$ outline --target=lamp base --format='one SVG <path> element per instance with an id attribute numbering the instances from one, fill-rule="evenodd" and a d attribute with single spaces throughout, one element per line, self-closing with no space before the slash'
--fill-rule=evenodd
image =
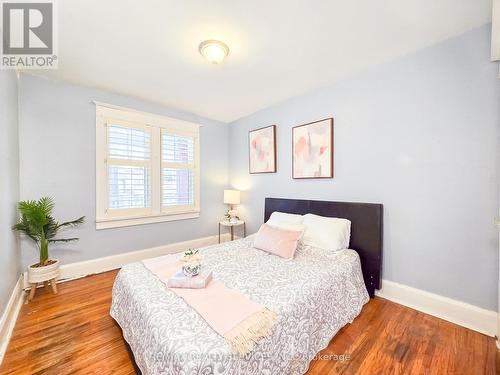
<path id="1" fill-rule="evenodd" d="M 237 223 L 238 222 L 237 211 L 237 210 L 232 209 L 228 211 L 228 215 L 230 216 L 229 222 L 233 224 Z"/>

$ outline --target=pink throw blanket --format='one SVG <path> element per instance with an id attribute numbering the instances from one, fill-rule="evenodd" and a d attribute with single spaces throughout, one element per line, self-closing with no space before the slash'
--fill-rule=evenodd
<path id="1" fill-rule="evenodd" d="M 208 283 L 207 288 L 197 289 L 168 288 L 183 299 L 189 305 L 198 312 L 205 321 L 219 334 L 224 337 L 233 350 L 241 354 L 246 354 L 251 351 L 259 340 L 270 335 L 276 319 L 275 314 L 264 306 L 252 301 L 238 291 L 226 288 L 222 282 L 213 280 Z M 143 264 L 166 285 L 170 277 L 182 267 L 182 262 L 172 255 L 161 256 L 161 257 L 143 260 Z"/>

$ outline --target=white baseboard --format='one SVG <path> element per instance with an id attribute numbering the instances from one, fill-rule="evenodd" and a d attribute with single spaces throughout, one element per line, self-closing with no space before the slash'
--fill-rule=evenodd
<path id="1" fill-rule="evenodd" d="M 492 337 L 496 336 L 497 326 L 497 312 L 488 310 L 469 304 L 411 287 L 388 280 L 382 280 L 382 290 L 376 291 L 376 295 L 400 304 L 459 325 Z"/>
<path id="2" fill-rule="evenodd" d="M 13 290 L 3 314 L 0 319 L 0 363 L 1 365 L 4 356 L 14 328 L 18 315 L 24 300 L 23 291 L 22 284 L 23 286 L 23 278 L 24 277 L 20 276 Z"/>
<path id="3" fill-rule="evenodd" d="M 61 265 L 60 270 L 60 276 L 58 282 L 62 282 L 86 276 L 93 274 L 105 272 L 119 268 L 126 264 L 139 261 L 145 259 L 159 256 L 167 254 L 176 253 L 187 250 L 191 248 L 198 248 L 206 246 L 213 245 L 218 243 L 218 235 L 205 237 L 151 248 L 103 257 L 85 261 Z M 29 285 L 27 281 L 27 274 L 25 271 L 23 287 L 28 289 Z M 221 235 L 221 240 L 225 242 L 228 238 L 227 235 Z"/>

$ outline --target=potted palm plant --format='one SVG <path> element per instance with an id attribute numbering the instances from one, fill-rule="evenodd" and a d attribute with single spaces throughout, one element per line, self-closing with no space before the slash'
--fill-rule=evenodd
<path id="1" fill-rule="evenodd" d="M 19 202 L 18 207 L 20 214 L 20 218 L 18 223 L 11 228 L 24 234 L 35 242 L 39 251 L 39 262 L 28 266 L 28 281 L 32 286 L 30 298 L 34 297 L 34 293 L 37 283 L 42 282 L 50 281 L 54 292 L 56 293 L 55 280 L 59 275 L 59 260 L 49 259 L 49 244 L 59 242 L 68 242 L 78 240 L 78 238 L 55 238 L 60 229 L 70 227 L 75 227 L 83 223 L 85 219 L 84 216 L 72 221 L 60 223 L 53 218 L 52 213 L 55 205 L 53 199 L 49 197 L 44 197 L 36 201 L 23 201 Z"/>

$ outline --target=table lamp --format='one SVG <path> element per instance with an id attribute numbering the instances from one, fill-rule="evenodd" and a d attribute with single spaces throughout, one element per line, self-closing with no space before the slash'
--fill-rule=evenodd
<path id="1" fill-rule="evenodd" d="M 237 212 L 234 208 L 233 210 L 233 205 L 237 205 L 240 204 L 240 191 L 236 190 L 224 190 L 224 203 L 229 205 L 229 209 L 226 216 L 230 217 L 229 218 L 229 222 L 231 223 L 235 223 L 238 221 Z"/>

